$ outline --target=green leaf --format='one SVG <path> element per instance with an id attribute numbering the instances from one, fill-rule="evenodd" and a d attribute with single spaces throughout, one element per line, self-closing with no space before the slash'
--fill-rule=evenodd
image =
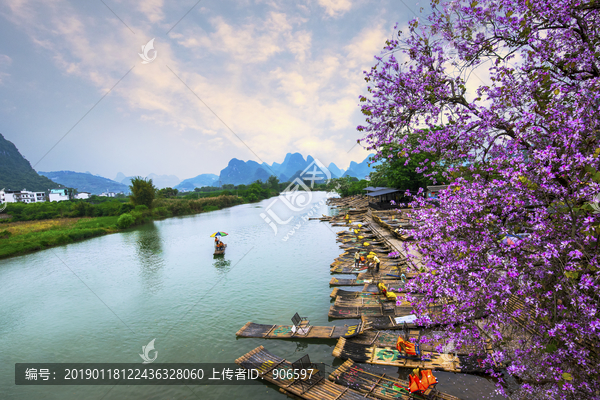
<path id="1" fill-rule="evenodd" d="M 577 279 L 579 277 L 579 273 L 575 271 L 565 271 L 564 275 L 571 279 Z"/>
<path id="2" fill-rule="evenodd" d="M 563 372 L 562 377 L 565 381 L 571 381 L 572 379 L 572 375 L 569 373 L 564 373 Z"/>
<path id="3" fill-rule="evenodd" d="M 546 347 L 545 351 L 548 353 L 552 353 L 556 351 L 558 347 L 557 346 L 555 342 L 551 342 L 547 344 Z"/>

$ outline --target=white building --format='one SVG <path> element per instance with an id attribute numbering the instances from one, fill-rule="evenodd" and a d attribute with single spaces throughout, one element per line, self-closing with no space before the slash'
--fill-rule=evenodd
<path id="1" fill-rule="evenodd" d="M 72 194 L 69 189 L 51 189 L 49 195 L 49 201 L 53 202 L 54 201 L 60 201 L 71 200 L 72 196 Z"/>
<path id="2" fill-rule="evenodd" d="M 87 192 L 80 192 L 74 197 L 77 199 L 89 199 L 91 197 L 91 193 Z"/>
<path id="3" fill-rule="evenodd" d="M 37 192 L 27 191 L 25 188 L 21 191 L 14 191 L 1 189 L 0 192 L 0 203 L 13 203 L 20 202 L 25 203 L 46 202 L 46 192 Z"/>
<path id="4" fill-rule="evenodd" d="M 106 193 L 102 193 L 98 196 L 105 197 L 115 197 L 116 195 L 116 193 L 112 192 L 104 192 Z"/>

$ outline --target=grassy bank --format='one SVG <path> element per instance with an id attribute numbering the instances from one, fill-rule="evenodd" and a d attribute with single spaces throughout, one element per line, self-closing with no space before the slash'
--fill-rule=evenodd
<path id="1" fill-rule="evenodd" d="M 4 258 L 39 250 L 58 245 L 67 244 L 80 240 L 118 231 L 116 227 L 117 217 L 96 217 L 94 218 L 68 218 L 37 221 L 28 221 L 3 224 L 0 233 L 0 258 Z"/>
<path id="2" fill-rule="evenodd" d="M 0 225 L 0 259 L 44 249 L 49 247 L 71 243 L 81 240 L 115 232 L 156 219 L 207 212 L 216 210 L 244 203 L 244 199 L 236 196 L 220 196 L 193 200 L 185 199 L 156 199 L 151 210 L 144 206 L 119 208 L 124 212 L 109 216 L 69 217 L 14 222 L 10 220 L 3 221 Z M 116 204 L 113 209 L 117 210 Z"/>

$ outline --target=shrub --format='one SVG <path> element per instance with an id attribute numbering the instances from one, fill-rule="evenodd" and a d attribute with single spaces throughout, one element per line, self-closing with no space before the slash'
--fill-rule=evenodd
<path id="1" fill-rule="evenodd" d="M 130 203 L 123 203 L 122 205 L 121 203 L 119 210 L 119 214 L 123 214 L 128 213 L 134 209 L 134 205 Z"/>
<path id="2" fill-rule="evenodd" d="M 135 222 L 135 218 L 130 214 L 126 213 L 121 215 L 117 221 L 117 227 L 120 229 L 124 229 L 128 228 Z"/>

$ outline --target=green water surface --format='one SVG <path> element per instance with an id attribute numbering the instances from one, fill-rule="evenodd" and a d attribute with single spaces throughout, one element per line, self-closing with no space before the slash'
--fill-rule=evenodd
<path id="1" fill-rule="evenodd" d="M 306 221 L 306 214 L 312 210 L 314 217 L 331 212 L 324 202 L 326 193 L 313 193 L 301 210 L 292 211 L 276 198 L 213 212 L 158 221 L 127 231 L 0 261 L 0 399 L 30 400 L 115 399 L 279 399 L 286 398 L 270 385 L 231 386 L 16 386 L 14 379 L 15 363 L 32 362 L 141 363 L 142 347 L 154 338 L 158 354 L 156 363 L 197 363 L 230 362 L 260 345 L 280 356 L 294 361 L 308 352 L 314 361 L 336 366 L 342 363 L 331 356 L 335 341 L 304 342 L 286 340 L 237 339 L 234 333 L 247 322 L 289 324 L 291 316 L 296 312 L 309 317 L 313 325 L 350 324 L 356 320 L 328 321 L 327 314 L 330 306 L 329 265 L 341 252 L 335 241 L 335 228 L 318 221 Z M 218 230 L 228 232 L 224 240 L 228 245 L 225 258 L 213 259 L 213 240 L 208 235 Z M 276 211 L 282 221 L 292 218 L 287 225 L 276 225 L 277 233 L 260 216 L 270 209 Z M 457 382 L 454 374 L 442 374 L 441 383 L 451 389 Z M 471 399 L 467 391 L 454 389 L 455 394 Z M 490 389 L 490 383 L 482 378 L 471 378 L 487 384 L 486 394 Z M 283 240 L 293 228 L 294 234 Z"/>

